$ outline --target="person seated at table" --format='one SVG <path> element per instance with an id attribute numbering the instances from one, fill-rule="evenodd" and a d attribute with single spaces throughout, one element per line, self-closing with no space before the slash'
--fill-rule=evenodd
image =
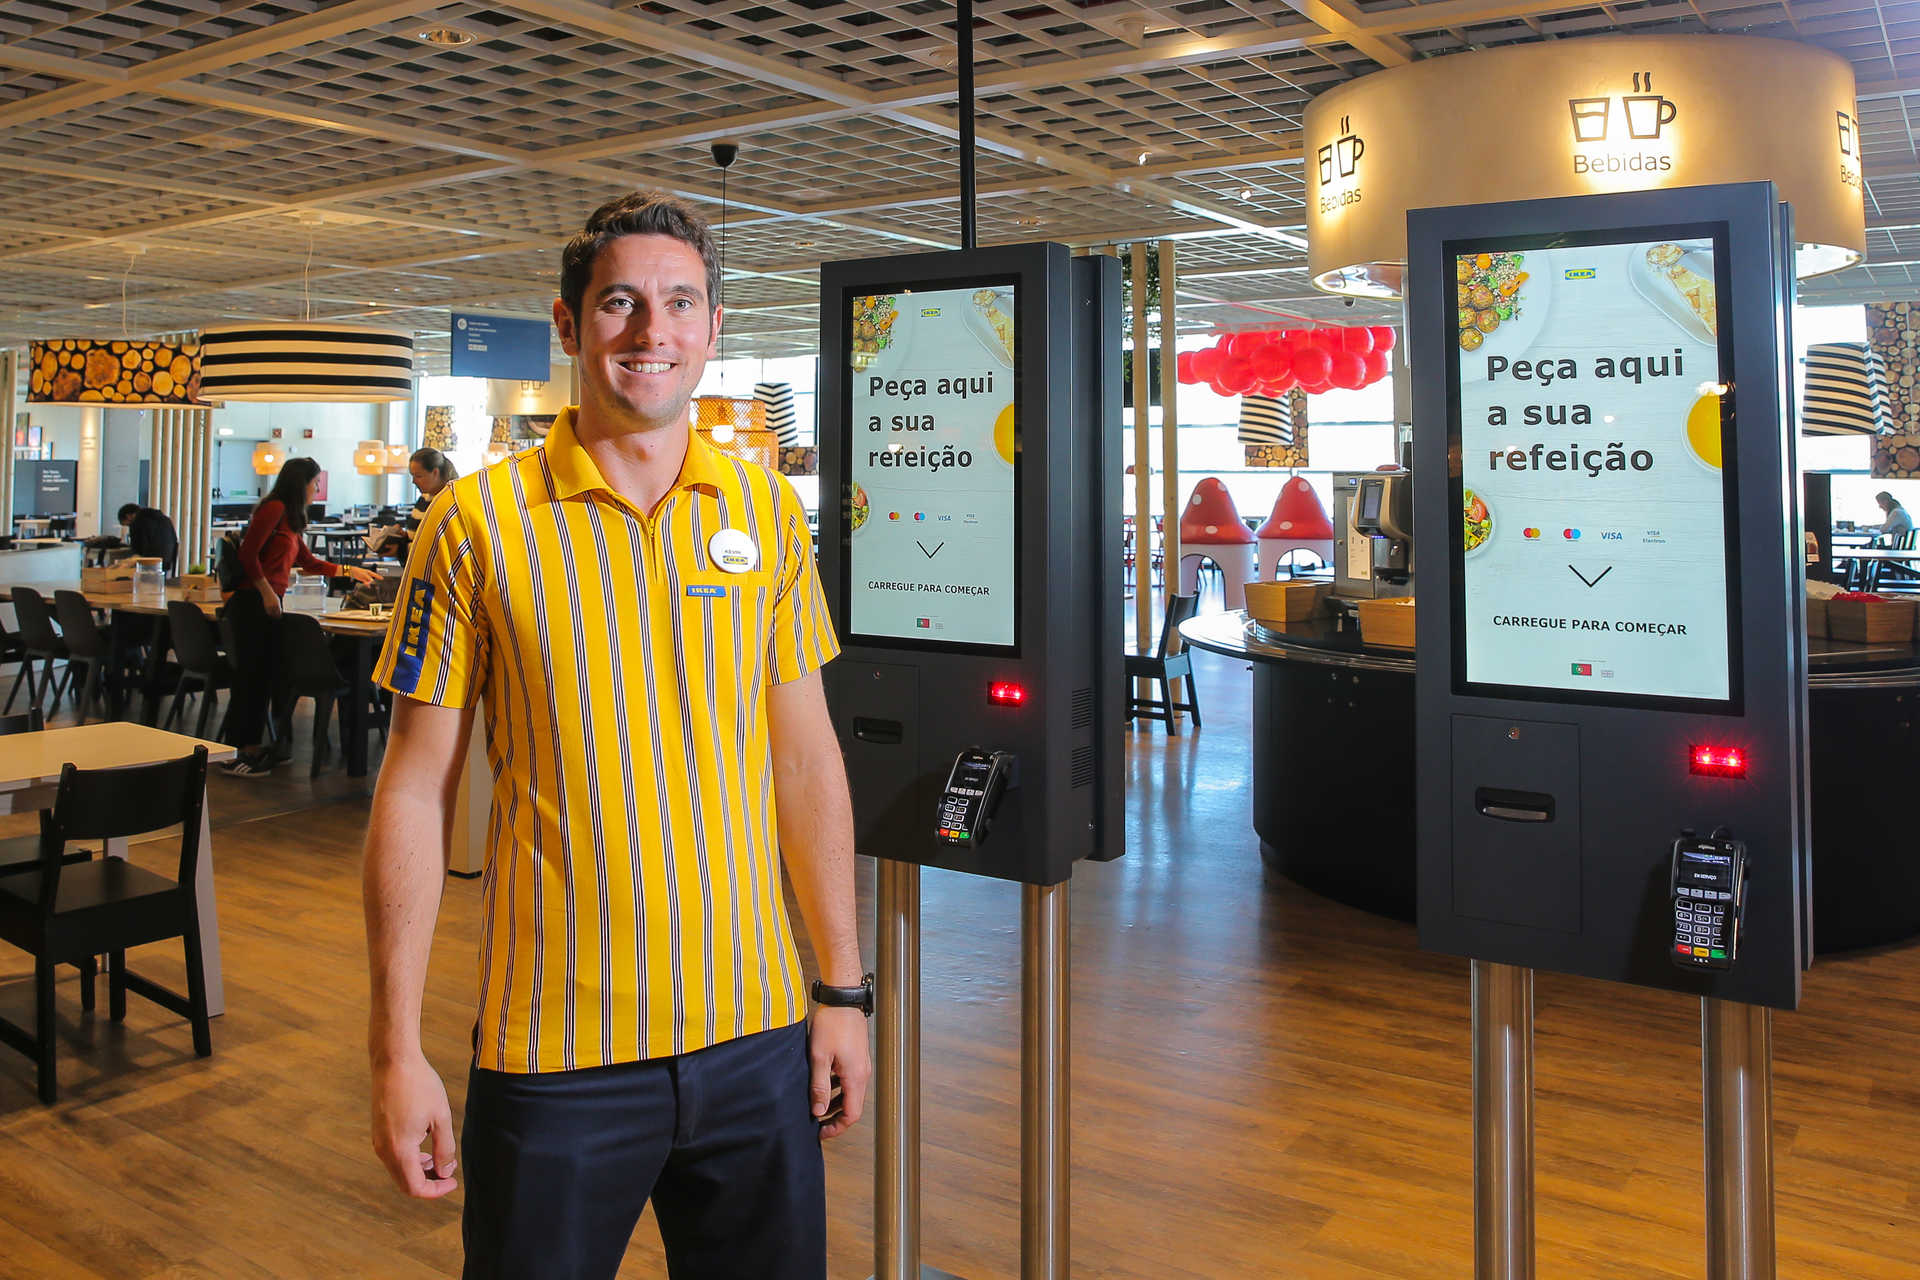
<path id="1" fill-rule="evenodd" d="M 176 572 L 179 541 L 174 523 L 162 510 L 128 502 L 120 508 L 117 515 L 119 524 L 126 528 L 126 541 L 135 557 L 160 559 L 165 572 L 170 576 Z"/>
<path id="2" fill-rule="evenodd" d="M 406 531 L 410 539 L 417 533 L 421 522 L 434 497 L 457 477 L 458 473 L 452 461 L 440 451 L 432 448 L 423 448 L 410 455 L 409 470 L 420 496 L 406 515 Z"/>
<path id="3" fill-rule="evenodd" d="M 1888 491 L 1881 491 L 1873 498 L 1886 517 L 1878 531 L 1888 545 L 1897 545 L 1899 540 L 1914 529 L 1913 521 L 1904 507 Z"/>
<path id="4" fill-rule="evenodd" d="M 338 565 L 319 559 L 309 551 L 303 538 L 321 467 L 310 457 L 288 459 L 269 493 L 255 508 L 237 553 L 245 581 L 228 602 L 225 613 L 233 628 L 235 677 L 228 741 L 243 748 L 234 760 L 222 766 L 233 776 L 252 778 L 271 773 L 277 754 L 264 744 L 269 704 L 281 701 L 283 678 L 281 615 L 292 568 L 329 577 L 345 576 L 364 584 L 378 576 L 363 567 Z M 290 735 L 282 734 L 278 760 L 290 755 Z"/>

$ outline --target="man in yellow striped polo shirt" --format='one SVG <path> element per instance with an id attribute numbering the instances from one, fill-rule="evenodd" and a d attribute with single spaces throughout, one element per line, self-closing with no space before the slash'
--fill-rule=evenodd
<path id="1" fill-rule="evenodd" d="M 373 984 L 370 1026 L 374 1146 L 403 1190 L 427 1199 L 452 1189 L 455 1146 L 447 1094 L 420 1047 L 420 1009 L 455 794 L 476 705 L 484 716 L 493 805 L 482 885 L 477 1012 L 463 1128 L 465 1277 L 612 1278 L 647 1200 L 652 1199 L 674 1277 L 824 1278 L 823 1140 L 859 1119 L 870 1068 L 854 903 L 850 803 L 817 669 L 836 654 L 801 503 L 782 476 L 719 453 L 689 430 L 688 403 L 719 333 L 716 256 L 705 224 L 677 201 L 641 192 L 599 208 L 566 249 L 554 321 L 580 373 L 581 405 L 560 415 L 543 445 L 454 482 L 433 500 L 411 554 L 377 677 L 399 696 L 368 833 L 364 882 Z M 812 1020 L 781 884 L 785 868 L 821 971 Z"/>

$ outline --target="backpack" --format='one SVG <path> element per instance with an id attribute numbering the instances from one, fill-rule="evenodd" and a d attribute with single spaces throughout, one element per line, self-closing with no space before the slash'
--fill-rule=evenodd
<path id="1" fill-rule="evenodd" d="M 217 545 L 215 570 L 220 588 L 223 592 L 236 592 L 246 585 L 247 576 L 241 565 L 239 556 L 241 537 L 238 532 L 230 531 L 223 535 Z"/>

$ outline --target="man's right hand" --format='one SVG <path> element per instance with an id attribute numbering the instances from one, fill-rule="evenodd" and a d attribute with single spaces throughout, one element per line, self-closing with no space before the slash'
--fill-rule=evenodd
<path id="1" fill-rule="evenodd" d="M 374 1149 L 398 1186 L 410 1196 L 425 1199 L 441 1198 L 455 1188 L 455 1141 L 450 1107 L 444 1085 L 423 1055 L 374 1067 L 372 1082 L 372 1133 Z M 430 1150 L 420 1150 L 423 1142 L 429 1143 Z"/>

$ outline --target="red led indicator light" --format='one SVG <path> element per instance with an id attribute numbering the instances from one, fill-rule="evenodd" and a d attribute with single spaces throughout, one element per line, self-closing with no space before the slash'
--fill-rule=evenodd
<path id="1" fill-rule="evenodd" d="M 1003 681 L 991 683 L 988 693 L 989 701 L 997 705 L 1008 706 L 1019 706 L 1024 704 L 1027 694 L 1023 686 L 1016 683 Z"/>
<path id="2" fill-rule="evenodd" d="M 1747 759 L 1742 749 L 1695 744 L 1690 750 L 1690 772 L 1695 775 L 1742 778 L 1747 776 Z"/>

